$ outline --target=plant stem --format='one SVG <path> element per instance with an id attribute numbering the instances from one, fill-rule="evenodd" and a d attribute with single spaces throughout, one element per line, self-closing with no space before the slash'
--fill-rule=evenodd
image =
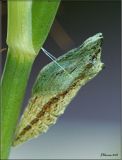
<path id="1" fill-rule="evenodd" d="M 35 3 L 35 0 L 8 0 L 8 7 L 7 40 L 7 44 L 9 49 L 8 51 L 6 63 L 3 74 L 0 88 L 1 94 L 1 101 L 2 99 L 1 108 L 1 133 L 1 159 L 7 159 L 9 154 L 10 147 L 12 142 L 14 131 L 18 118 L 19 113 L 21 104 L 23 99 L 26 86 L 30 71 L 34 60 L 39 50 L 42 46 L 47 36 L 56 13 L 59 4 L 59 0 L 53 1 L 43 0 L 45 1 L 39 1 L 39 3 Z"/>
<path id="2" fill-rule="evenodd" d="M 2 133 L 1 138 L 1 159 L 7 159 L 9 154 L 9 152 L 13 137 L 13 133 L 16 126 L 16 124 L 20 110 L 20 108 L 23 98 L 25 90 L 31 67 L 33 63 L 34 59 L 35 58 L 31 56 L 27 56 L 27 54 L 15 53 L 15 51 L 9 50 L 8 51 L 7 59 L 1 83 L 1 98 L 2 102 L 1 117 L 2 122 L 1 125 L 1 129 Z"/>

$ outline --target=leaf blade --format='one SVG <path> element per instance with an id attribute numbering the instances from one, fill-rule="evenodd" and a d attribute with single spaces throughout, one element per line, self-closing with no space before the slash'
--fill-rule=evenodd
<path id="1" fill-rule="evenodd" d="M 39 1 L 33 1 L 32 8 L 32 31 L 33 41 L 33 45 L 35 49 L 36 52 L 38 52 L 43 44 L 48 34 L 54 19 L 58 8 L 60 3 L 60 0 L 56 0 L 50 1 L 46 0 L 44 0 Z M 43 20 L 43 24 L 42 22 Z M 37 16 L 38 15 L 40 16 Z"/>

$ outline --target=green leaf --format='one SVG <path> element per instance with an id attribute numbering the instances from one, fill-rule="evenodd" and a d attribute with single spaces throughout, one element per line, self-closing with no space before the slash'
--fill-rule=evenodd
<path id="1" fill-rule="evenodd" d="M 56 13 L 59 5 L 59 2 L 61 1 L 57 0 L 39 0 L 41 1 L 34 0 L 32 4 L 32 39 L 34 48 L 36 52 L 38 52 L 43 44 L 48 34 L 49 30 L 50 29 Z"/>

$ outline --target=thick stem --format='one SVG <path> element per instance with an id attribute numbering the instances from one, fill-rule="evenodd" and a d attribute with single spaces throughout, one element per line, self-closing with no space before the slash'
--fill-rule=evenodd
<path id="1" fill-rule="evenodd" d="M 10 147 L 12 142 L 14 130 L 17 122 L 18 117 L 26 86 L 31 67 L 33 63 L 35 57 L 42 46 L 47 35 L 56 13 L 58 5 L 59 5 L 59 1 L 41 1 L 35 4 L 33 0 L 22 0 L 24 1 L 16 0 L 8 0 L 8 17 L 7 42 L 9 50 L 3 76 L 2 78 L 0 90 L 1 92 L 1 101 L 2 99 L 1 108 L 1 133 L 1 159 L 7 159 L 9 154 Z"/>
<path id="2" fill-rule="evenodd" d="M 21 106 L 25 91 L 26 86 L 30 71 L 32 65 L 34 60 L 34 57 L 27 55 L 28 54 L 23 55 L 23 53 L 14 53 L 18 51 L 14 51 L 9 50 L 3 75 L 1 82 L 0 91 L 1 89 L 1 107 L 1 133 L 1 159 L 7 159 L 9 155 L 9 152 L 13 137 L 14 132 L 18 118 L 18 117 L 20 110 L 20 106 Z"/>

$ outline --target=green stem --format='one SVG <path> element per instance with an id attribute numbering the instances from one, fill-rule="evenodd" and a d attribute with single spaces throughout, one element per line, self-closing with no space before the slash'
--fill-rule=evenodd
<path id="1" fill-rule="evenodd" d="M 23 98 L 25 90 L 27 84 L 27 80 L 29 76 L 30 70 L 34 60 L 34 57 L 30 56 L 26 54 L 25 55 L 21 53 L 16 53 L 19 51 L 15 51 L 9 50 L 3 75 L 1 83 L 1 94 L 2 92 L 1 98 L 2 102 L 1 119 L 2 120 L 1 127 L 2 134 L 1 137 L 1 159 L 7 159 L 9 155 L 9 152 L 13 137 L 14 131 L 20 110 L 20 108 Z"/>
<path id="2" fill-rule="evenodd" d="M 37 55 L 39 50 L 42 46 L 46 38 L 54 18 L 59 4 L 59 0 L 53 1 L 49 1 L 47 0 L 36 2 L 36 0 L 8 0 L 8 19 L 7 28 L 8 26 L 7 33 L 7 44 L 9 49 L 8 51 L 6 63 L 1 83 L 0 92 L 1 90 L 1 101 L 2 99 L 1 108 L 1 133 L 1 159 L 7 159 L 9 154 L 10 147 L 12 142 L 14 131 L 18 118 L 19 113 L 21 104 L 23 99 L 26 86 L 30 71 L 34 60 L 36 55 Z"/>

